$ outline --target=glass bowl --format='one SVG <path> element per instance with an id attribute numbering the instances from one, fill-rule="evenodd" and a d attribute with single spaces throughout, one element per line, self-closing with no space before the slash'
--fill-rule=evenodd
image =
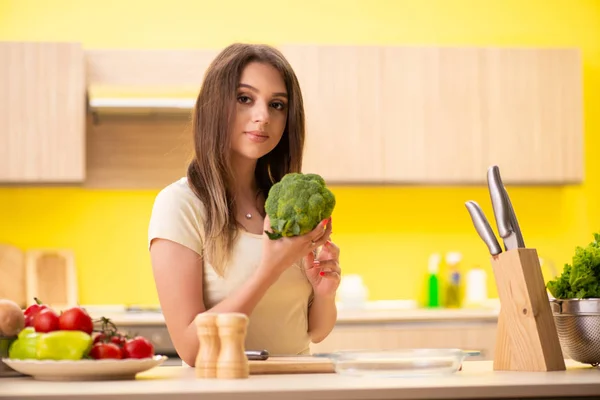
<path id="1" fill-rule="evenodd" d="M 342 351 L 338 352 L 317 354 L 314 356 L 326 357 L 332 360 L 336 373 L 344 375 L 361 376 L 406 377 L 441 375 L 453 374 L 459 370 L 465 358 L 480 355 L 479 351 L 466 351 L 459 349 L 446 349 L 424 348 L 420 349 L 371 350 Z"/>

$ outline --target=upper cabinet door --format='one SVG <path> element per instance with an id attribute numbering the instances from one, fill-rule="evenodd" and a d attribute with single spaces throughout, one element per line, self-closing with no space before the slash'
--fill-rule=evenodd
<path id="1" fill-rule="evenodd" d="M 556 184 L 581 181 L 583 177 L 583 162 L 582 89 L 581 66 L 577 50 L 544 49 L 385 47 L 383 51 L 382 95 L 384 144 L 384 175 L 387 182 L 407 182 L 441 184 L 469 184 L 486 182 L 486 169 L 491 165 L 499 165 L 504 182 L 524 184 Z"/>
<path id="2" fill-rule="evenodd" d="M 584 174 L 582 67 L 579 52 L 574 49 L 502 49 L 489 48 L 479 50 L 481 67 L 481 100 L 484 105 L 485 129 L 481 132 L 485 139 L 486 163 L 499 165 L 504 181 L 521 184 L 545 184 L 582 182 Z"/>
<path id="3" fill-rule="evenodd" d="M 84 52 L 79 44 L 69 43 L 42 43 L 0 42 L 0 127 L 0 182 L 11 183 L 39 183 L 82 182 L 85 178 L 85 134 L 86 92 Z"/>
<path id="4" fill-rule="evenodd" d="M 446 184 L 485 184 L 487 167 L 499 164 L 505 183 L 534 184 L 559 184 L 583 181 L 583 126 L 581 60 L 576 49 L 521 49 L 464 47 L 316 46 L 284 46 L 283 51 L 296 71 L 303 91 L 307 116 L 307 137 L 304 170 L 320 173 L 331 182 Z"/>
<path id="5" fill-rule="evenodd" d="M 303 172 L 312 172 L 321 174 L 327 181 L 344 183 L 363 182 L 382 182 L 383 174 L 383 165 L 381 161 L 382 143 L 382 111 L 380 104 L 382 83 L 381 78 L 381 54 L 380 47 L 287 45 L 280 48 L 297 74 L 302 91 L 306 115 L 306 139 Z"/>
<path id="6" fill-rule="evenodd" d="M 449 184 L 478 181 L 485 176 L 486 167 L 485 140 L 485 107 L 481 100 L 479 53 L 473 49 L 425 47 L 382 47 L 382 117 L 384 144 L 382 157 L 385 181 L 395 183 L 444 183 Z"/>

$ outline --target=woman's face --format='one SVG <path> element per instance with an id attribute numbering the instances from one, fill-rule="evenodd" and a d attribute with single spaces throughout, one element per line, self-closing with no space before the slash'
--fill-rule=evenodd
<path id="1" fill-rule="evenodd" d="M 245 158 L 256 160 L 273 150 L 281 139 L 286 124 L 288 109 L 288 95 L 284 81 L 280 73 L 272 66 L 265 63 L 253 62 L 248 64 L 242 73 L 237 91 L 235 118 L 230 132 L 232 152 Z"/>

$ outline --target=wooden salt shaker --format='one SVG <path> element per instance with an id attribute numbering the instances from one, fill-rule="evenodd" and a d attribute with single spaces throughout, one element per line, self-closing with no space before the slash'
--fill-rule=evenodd
<path id="1" fill-rule="evenodd" d="M 221 346 L 217 364 L 217 378 L 228 379 L 240 379 L 249 377 L 249 366 L 248 359 L 245 353 L 245 341 L 249 319 L 244 313 L 222 313 L 217 316 L 216 322 L 218 329 Z"/>
<path id="2" fill-rule="evenodd" d="M 220 343 L 218 329 L 216 323 L 217 314 L 207 313 L 199 313 L 194 320 L 197 328 L 197 333 L 199 341 L 199 348 L 195 363 L 196 378 L 216 378 L 217 370 L 217 365 L 220 349 Z"/>

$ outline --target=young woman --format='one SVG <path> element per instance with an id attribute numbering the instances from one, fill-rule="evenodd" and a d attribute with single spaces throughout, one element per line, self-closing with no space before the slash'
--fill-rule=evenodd
<path id="1" fill-rule="evenodd" d="M 311 232 L 298 237 L 271 240 L 263 233 L 271 227 L 263 209 L 268 190 L 286 174 L 301 171 L 305 126 L 303 102 L 298 81 L 290 65 L 279 51 L 267 45 L 235 44 L 224 49 L 208 68 L 194 109 L 193 128 L 195 155 L 188 168 L 187 176 L 167 186 L 156 197 L 149 226 L 149 246 L 158 296 L 170 336 L 179 355 L 186 364 L 193 366 L 199 348 L 194 319 L 201 312 L 240 312 L 250 316 L 245 346 L 247 350 L 267 350 L 272 354 L 308 354 L 310 342 L 319 342 L 329 334 L 336 320 L 335 294 L 340 280 L 339 249 L 330 239 L 332 219 L 324 220 Z M 315 257 L 316 248 L 322 248 Z"/>

